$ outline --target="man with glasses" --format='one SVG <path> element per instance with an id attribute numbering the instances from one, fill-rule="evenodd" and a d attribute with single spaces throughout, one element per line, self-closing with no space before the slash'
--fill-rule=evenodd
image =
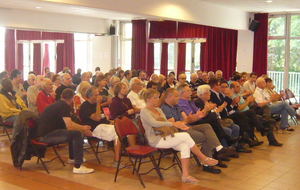
<path id="1" fill-rule="evenodd" d="M 66 73 L 64 73 L 61 77 L 62 81 L 61 84 L 62 85 L 58 87 L 55 92 L 56 96 L 56 101 L 60 100 L 61 96 L 62 93 L 64 89 L 68 88 L 72 88 L 70 89 L 75 90 L 75 88 L 72 83 L 72 78 L 70 74 Z"/>

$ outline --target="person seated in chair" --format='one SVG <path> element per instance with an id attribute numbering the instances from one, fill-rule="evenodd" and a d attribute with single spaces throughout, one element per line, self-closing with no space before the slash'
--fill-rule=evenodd
<path id="1" fill-rule="evenodd" d="M 102 111 L 101 112 L 101 107 L 102 99 L 98 92 L 98 91 L 97 87 L 91 87 L 86 91 L 85 98 L 86 96 L 86 100 L 80 107 L 79 112 L 79 116 L 83 124 L 91 126 L 91 128 L 93 132 L 94 137 L 104 140 L 109 141 L 114 141 L 115 146 L 115 159 L 114 166 L 117 166 L 121 149 L 121 144 L 119 141 L 113 125 L 110 124 L 110 123 L 105 117 Z"/>
<path id="2" fill-rule="evenodd" d="M 53 84 L 51 80 L 47 78 L 45 78 L 41 83 L 40 88 L 41 86 L 41 90 L 37 96 L 36 104 L 37 106 L 38 112 L 41 113 L 50 105 L 54 103 L 55 101 L 54 97 L 52 93 L 53 93 Z"/>
<path id="3" fill-rule="evenodd" d="M 288 120 L 288 116 L 296 116 L 296 113 L 294 109 L 290 106 L 286 102 L 278 101 L 278 96 L 276 95 L 271 95 L 267 93 L 266 88 L 266 83 L 264 78 L 261 77 L 257 79 L 256 84 L 257 86 L 253 95 L 255 101 L 259 107 L 267 106 L 271 109 L 271 114 L 280 114 L 281 118 L 280 123 L 280 128 L 283 132 L 285 130 L 290 131 L 294 131 L 294 129 L 290 127 L 289 128 Z"/>
<path id="4" fill-rule="evenodd" d="M 212 157 L 215 152 L 220 156 L 224 156 L 226 157 L 233 152 L 228 149 L 224 148 L 221 144 L 212 128 L 208 123 L 204 124 L 194 125 L 188 125 L 188 124 L 193 122 L 199 118 L 188 117 L 183 118 L 183 114 L 181 110 L 178 105 L 179 99 L 179 93 L 175 88 L 170 88 L 166 90 L 164 97 L 164 102 L 161 106 L 161 108 L 164 113 L 169 121 L 182 121 L 186 123 L 190 128 L 187 131 L 195 142 L 197 144 L 201 144 L 201 151 L 206 155 Z M 204 165 L 203 170 L 208 172 L 215 173 L 221 173 L 221 170 L 213 167 Z M 228 167 L 219 161 L 218 166 L 223 167 Z"/>
<path id="5" fill-rule="evenodd" d="M 2 88 L 0 92 L 0 115 L 2 118 L 4 122 L 11 124 L 15 121 L 16 118 L 22 110 L 26 110 L 27 108 L 21 97 L 19 97 L 13 89 L 13 85 L 11 80 L 9 79 L 5 79 L 1 81 Z"/>
<path id="6" fill-rule="evenodd" d="M 81 125 L 76 123 L 71 120 L 71 111 L 73 103 L 74 91 L 69 88 L 65 88 L 61 94 L 61 99 L 55 103 L 47 107 L 44 112 L 40 116 L 40 120 L 39 125 L 37 129 L 37 133 L 36 138 L 41 142 L 49 144 L 54 144 L 69 143 L 69 158 L 68 163 L 74 162 L 73 173 L 80 174 L 85 174 L 94 172 L 94 169 L 88 168 L 82 165 L 84 161 L 83 156 L 83 134 L 86 136 L 92 136 L 91 127 L 87 125 Z"/>
<path id="7" fill-rule="evenodd" d="M 180 151 L 181 156 L 182 174 L 182 183 L 198 183 L 199 180 L 189 175 L 189 167 L 190 153 L 193 152 L 196 156 L 204 165 L 213 166 L 219 163 L 218 161 L 206 156 L 202 153 L 188 133 L 184 132 L 176 132 L 172 135 L 170 134 L 164 137 L 159 134 L 162 134 L 158 132 L 157 129 L 162 127 L 169 128 L 169 129 L 174 127 L 185 131 L 190 128 L 181 121 L 168 121 L 163 112 L 159 107 L 160 99 L 159 100 L 160 93 L 152 89 L 147 89 L 144 93 L 144 99 L 146 103 L 146 107 L 141 110 L 141 120 L 145 130 L 145 134 L 150 146 L 163 149 L 167 149 L 171 148 Z"/>

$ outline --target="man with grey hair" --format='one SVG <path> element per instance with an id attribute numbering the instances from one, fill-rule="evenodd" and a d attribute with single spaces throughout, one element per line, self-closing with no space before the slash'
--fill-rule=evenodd
<path id="1" fill-rule="evenodd" d="M 219 80 L 222 80 L 223 78 L 223 72 L 221 70 L 217 70 L 215 73 L 215 78 Z"/>
<path id="2" fill-rule="evenodd" d="M 144 84 L 139 78 L 135 77 L 133 78 L 132 78 L 129 85 L 130 87 L 130 91 L 127 96 L 127 98 L 129 98 L 133 106 L 136 111 L 136 112 L 140 112 L 140 110 L 146 106 L 145 103 L 145 101 L 140 97 L 140 93 L 143 89 L 144 88 Z"/>
<path id="3" fill-rule="evenodd" d="M 72 83 L 72 79 L 71 75 L 67 73 L 63 73 L 61 77 L 61 86 L 58 87 L 55 92 L 56 96 L 56 101 L 60 100 L 60 97 L 64 89 L 69 88 L 73 90 L 75 90 L 75 86 Z"/>
<path id="4" fill-rule="evenodd" d="M 256 88 L 253 95 L 255 101 L 259 107 L 267 106 L 271 109 L 271 114 L 280 114 L 281 118 L 280 123 L 280 128 L 281 130 L 294 131 L 294 129 L 289 127 L 288 121 L 288 117 L 289 115 L 294 116 L 296 116 L 296 111 L 285 102 L 277 101 L 278 100 L 276 95 L 270 95 L 266 90 L 266 83 L 264 78 L 261 77 L 256 80 Z"/>
<path id="5" fill-rule="evenodd" d="M 197 97 L 197 89 L 200 84 L 199 82 L 197 73 L 192 73 L 190 77 L 190 80 L 189 85 L 192 90 L 193 94 L 192 95 L 192 99 L 193 99 Z"/>

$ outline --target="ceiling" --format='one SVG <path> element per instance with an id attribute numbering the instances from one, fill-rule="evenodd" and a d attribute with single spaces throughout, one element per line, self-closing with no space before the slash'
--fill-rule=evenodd
<path id="1" fill-rule="evenodd" d="M 141 16 L 132 14 L 123 13 L 107 10 L 96 8 L 85 7 L 66 4 L 57 3 L 45 2 L 34 0 L 0 0 L 0 8 L 18 9 L 36 11 L 46 12 L 57 13 L 75 15 L 104 19 L 117 20 L 131 20 L 135 18 L 141 18 Z"/>
<path id="2" fill-rule="evenodd" d="M 300 10 L 300 0 L 272 0 L 272 2 L 267 4 L 266 0 L 201 0 L 203 1 L 212 3 L 220 5 L 238 9 L 249 12 L 299 12 Z"/>

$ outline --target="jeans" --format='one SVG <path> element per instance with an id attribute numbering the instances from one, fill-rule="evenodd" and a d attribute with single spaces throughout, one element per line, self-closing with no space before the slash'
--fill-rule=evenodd
<path id="1" fill-rule="evenodd" d="M 228 127 L 223 127 L 225 133 L 229 136 L 235 139 L 239 137 L 240 129 L 239 125 L 235 124 L 232 125 Z"/>
<path id="2" fill-rule="evenodd" d="M 280 129 L 283 129 L 288 128 L 288 116 L 295 116 L 296 114 L 295 110 L 285 102 L 276 102 L 276 103 L 269 105 L 271 112 L 271 114 L 280 114 L 281 118 L 280 123 Z"/>
<path id="3" fill-rule="evenodd" d="M 69 144 L 69 157 L 70 159 L 74 159 L 75 163 L 75 168 L 76 166 L 80 167 L 80 166 L 83 162 L 83 137 L 81 133 L 81 132 L 73 130 L 62 129 L 58 129 L 51 132 L 45 136 L 44 137 L 40 137 L 39 140 L 40 141 L 52 145 L 50 144 L 56 145 L 54 144 L 59 144 L 68 142 Z"/>

